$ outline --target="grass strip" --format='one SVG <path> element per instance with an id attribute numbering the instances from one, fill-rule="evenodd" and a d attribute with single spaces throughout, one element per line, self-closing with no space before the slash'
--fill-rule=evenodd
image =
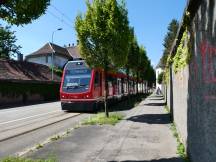
<path id="1" fill-rule="evenodd" d="M 14 157 L 8 157 L 2 160 L 0 160 L 0 162 L 57 162 L 57 160 L 53 159 L 54 158 L 44 160 L 42 159 L 35 160 L 26 158 Z"/>
<path id="2" fill-rule="evenodd" d="M 186 150 L 184 144 L 181 142 L 180 137 L 177 131 L 176 126 L 174 123 L 172 123 L 170 129 L 172 130 L 173 134 L 173 136 L 176 138 L 177 142 L 177 146 L 178 144 L 177 149 L 177 153 L 180 157 L 184 159 L 185 162 L 190 162 L 189 158 L 188 158 Z"/>
<path id="3" fill-rule="evenodd" d="M 81 123 L 84 125 L 103 125 L 105 124 L 114 125 L 119 122 L 119 121 L 123 119 L 124 116 L 122 114 L 116 113 L 111 113 L 109 117 L 106 117 L 104 113 L 99 113 L 97 114 L 92 116 L 88 119 L 85 120 Z"/>
<path id="4" fill-rule="evenodd" d="M 180 157 L 184 159 L 185 162 L 190 162 L 190 160 L 188 156 L 187 155 L 187 154 L 184 144 L 181 142 L 180 137 L 177 130 L 175 123 L 171 123 L 171 127 L 170 128 L 173 133 L 173 135 L 176 139 L 177 141 L 177 153 Z M 170 110 L 168 106 L 166 105 L 164 108 L 167 113 L 170 113 Z"/>

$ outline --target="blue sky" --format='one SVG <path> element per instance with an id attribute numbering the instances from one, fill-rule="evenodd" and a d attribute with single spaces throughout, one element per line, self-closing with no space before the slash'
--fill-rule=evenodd
<path id="1" fill-rule="evenodd" d="M 162 54 L 163 50 L 163 41 L 164 37 L 167 32 L 167 27 L 171 20 L 174 18 L 178 20 L 181 20 L 185 6 L 186 6 L 186 0 L 126 0 L 128 10 L 128 14 L 130 25 L 134 27 L 137 38 L 139 44 L 144 46 L 146 48 L 148 56 L 152 62 L 153 66 L 157 64 Z M 55 32 L 54 37 L 54 43 L 61 46 L 76 43 L 76 32 L 74 28 L 74 23 L 76 15 L 80 12 L 85 12 L 86 10 L 85 0 L 51 0 L 51 4 L 45 14 L 31 24 L 17 27 L 13 25 L 12 30 L 16 31 L 16 35 L 18 40 L 16 44 L 22 46 L 21 52 L 25 55 L 29 54 L 35 51 L 41 47 L 46 43 L 51 41 L 52 32 L 60 27 L 64 29 L 61 31 Z M 4 26 L 4 22 L 0 21 Z"/>

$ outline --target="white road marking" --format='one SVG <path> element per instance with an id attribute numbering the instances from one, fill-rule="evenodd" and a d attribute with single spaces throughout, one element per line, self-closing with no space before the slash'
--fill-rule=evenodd
<path id="1" fill-rule="evenodd" d="M 56 110 L 58 111 L 54 111 L 47 113 L 40 114 L 36 115 L 23 118 L 18 119 L 5 122 L 0 123 L 0 125 L 8 124 L 11 123 L 24 120 L 27 119 L 33 118 L 36 117 L 43 116 L 48 114 L 52 114 L 58 112 L 63 112 L 60 110 Z"/>

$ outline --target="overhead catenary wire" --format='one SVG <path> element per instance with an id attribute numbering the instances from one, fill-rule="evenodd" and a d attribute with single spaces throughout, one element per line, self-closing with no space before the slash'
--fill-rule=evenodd
<path id="1" fill-rule="evenodd" d="M 51 11 L 47 10 L 48 13 L 58 20 L 66 25 L 71 28 L 73 28 L 73 26 L 67 22 L 62 18 L 61 18 L 53 13 Z"/>
<path id="2" fill-rule="evenodd" d="M 74 21 L 70 18 L 68 17 L 70 16 L 68 16 L 60 10 L 55 6 L 53 5 L 49 5 L 52 7 L 64 17 L 70 22 Z"/>

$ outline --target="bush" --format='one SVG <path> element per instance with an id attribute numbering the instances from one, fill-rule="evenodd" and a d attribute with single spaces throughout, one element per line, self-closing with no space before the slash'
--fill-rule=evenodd
<path id="1" fill-rule="evenodd" d="M 21 82 L 15 82 L 4 81 L 0 82 L 1 86 L 0 87 L 0 94 L 3 96 L 16 97 L 21 95 L 24 96 L 35 94 L 38 94 L 44 97 L 44 100 L 55 100 L 59 98 L 59 95 L 60 83 L 52 82 L 33 82 L 29 81 Z"/>

